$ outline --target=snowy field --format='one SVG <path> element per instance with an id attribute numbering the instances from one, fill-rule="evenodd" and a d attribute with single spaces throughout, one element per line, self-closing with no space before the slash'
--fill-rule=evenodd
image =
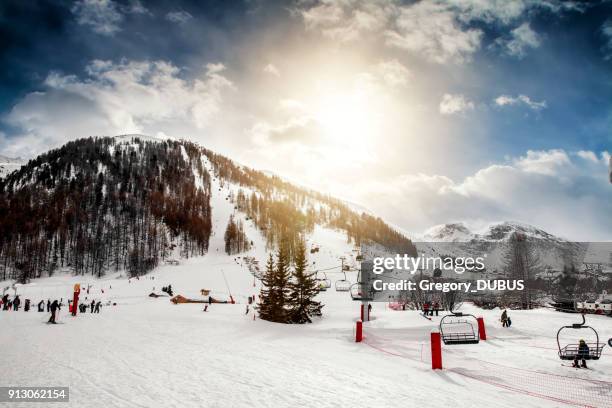
<path id="1" fill-rule="evenodd" d="M 329 290 L 319 296 L 325 304 L 324 318 L 306 326 L 281 325 L 253 319 L 252 311 L 247 315 L 243 299 L 254 291 L 251 275 L 239 265 L 224 265 L 228 283 L 238 304 L 214 304 L 204 313 L 200 304 L 173 305 L 168 298 L 147 298 L 154 286 L 171 283 L 176 293 L 195 297 L 201 287 L 209 287 L 220 298 L 226 289 L 224 279 L 212 273 L 226 256 L 191 259 L 180 266 L 164 266 L 153 273 L 154 280 L 115 278 L 93 281 L 88 298 L 116 302 L 116 306 L 104 306 L 100 314 L 85 314 L 72 317 L 63 308 L 57 325 L 46 325 L 47 313 L 0 312 L 0 343 L 3 385 L 40 386 L 70 386 L 70 407 L 189 407 L 392 406 L 397 405 L 447 407 L 500 406 L 504 407 L 581 406 L 612 407 L 612 355 L 606 347 L 601 361 L 590 362 L 591 370 L 579 370 L 562 366 L 557 356 L 555 335 L 558 328 L 575 320 L 577 316 L 544 309 L 532 311 L 510 311 L 514 326 L 509 329 L 500 328 L 498 311 L 482 311 L 465 304 L 462 309 L 485 317 L 489 339 L 479 345 L 443 346 L 444 371 L 431 371 L 428 337 L 440 319 L 427 320 L 414 311 L 393 311 L 384 304 L 374 304 L 371 321 L 364 325 L 365 341 L 360 344 L 354 342 L 354 325 L 359 313 L 359 303 L 352 302 L 348 293 Z M 17 288 L 22 295 L 33 299 L 69 296 L 75 278 L 55 277 Z M 588 315 L 588 323 L 598 330 L 602 339 L 612 337 L 612 318 Z"/>
<path id="2" fill-rule="evenodd" d="M 75 407 L 383 407 L 391 406 L 426 407 L 549 407 L 572 406 L 612 407 L 612 354 L 606 345 L 601 361 L 590 362 L 590 371 L 563 367 L 557 356 L 556 333 L 559 327 L 576 321 L 579 316 L 559 313 L 549 309 L 510 312 L 514 325 L 506 330 L 499 324 L 500 310 L 483 311 L 466 304 L 461 310 L 485 317 L 488 340 L 476 345 L 443 346 L 443 370 L 430 370 L 429 336 L 441 317 L 427 320 L 414 311 L 393 311 L 383 303 L 373 304 L 372 321 L 364 323 L 364 343 L 354 343 L 355 322 L 359 316 L 359 303 L 353 302 L 347 292 L 334 292 L 333 284 L 345 276 L 337 268 L 327 273 L 333 288 L 319 295 L 324 305 L 324 317 L 310 325 L 278 325 L 255 319 L 252 309 L 246 314 L 246 299 L 260 290 L 242 258 L 223 255 L 223 231 L 234 206 L 224 199 L 231 187 L 212 186 L 218 194 L 213 204 L 214 233 L 207 256 L 182 260 L 178 266 L 161 266 L 145 277 L 129 280 L 121 274 L 111 274 L 101 279 L 60 275 L 16 287 L 18 294 L 33 301 L 33 311 L 0 312 L 0 386 L 69 386 L 71 402 L 44 406 Z M 341 233 L 317 227 L 307 244 L 320 246 L 320 252 L 308 256 L 314 270 L 338 266 L 341 254 L 353 266 L 356 253 Z M 99 314 L 69 316 L 64 306 L 57 325 L 47 325 L 48 314 L 35 312 L 40 299 L 70 298 L 74 283 L 82 283 L 81 301 L 101 300 L 105 305 Z M 147 295 L 171 283 L 175 294 L 198 299 L 201 289 L 210 289 L 213 297 L 227 300 L 231 294 L 238 304 L 213 304 L 206 313 L 201 304 L 172 304 L 168 297 L 152 298 Z M 263 269 L 267 251 L 259 233 L 247 222 L 246 233 L 256 243 L 248 255 L 256 257 Z M 587 322 L 599 331 L 602 341 L 612 337 L 612 318 L 590 315 Z M 563 341 L 592 340 L 583 333 L 575 333 Z M 354 283 L 357 274 L 350 272 L 346 277 Z M 34 406 L 25 402 L 14 406 Z M 0 282 L 2 288 L 12 282 Z"/>

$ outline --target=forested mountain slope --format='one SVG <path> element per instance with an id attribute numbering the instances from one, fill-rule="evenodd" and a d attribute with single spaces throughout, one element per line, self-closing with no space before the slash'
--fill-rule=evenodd
<path id="1" fill-rule="evenodd" d="M 91 274 L 99 276 L 110 270 L 128 270 L 131 275 L 146 273 L 166 258 L 172 256 L 187 257 L 206 254 L 212 229 L 212 201 L 216 198 L 231 201 L 237 214 L 243 215 L 239 220 L 229 217 L 225 237 L 227 254 L 235 254 L 248 249 L 249 241 L 242 228 L 242 221 L 253 223 L 265 238 L 270 249 L 283 240 L 291 251 L 300 236 L 310 234 L 316 224 L 345 231 L 348 241 L 358 245 L 364 240 L 374 241 L 395 252 L 415 253 L 411 240 L 391 228 L 380 219 L 366 214 L 357 214 L 337 199 L 295 186 L 276 177 L 236 164 L 231 160 L 188 141 L 163 140 L 137 135 L 119 137 L 95 137 L 76 140 L 39 156 L 0 180 L 0 279 L 17 279 L 23 282 L 30 279 L 53 274 L 57 269 L 68 269 L 77 274 Z M 211 191 L 211 178 L 216 178 L 221 186 L 228 183 L 234 187 L 226 197 L 219 197 L 222 189 Z"/>

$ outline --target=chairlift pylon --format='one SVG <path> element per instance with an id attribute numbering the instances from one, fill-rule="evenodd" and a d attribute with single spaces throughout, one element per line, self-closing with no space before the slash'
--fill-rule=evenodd
<path id="1" fill-rule="evenodd" d="M 582 323 L 574 323 L 570 325 L 563 326 L 558 330 L 557 334 L 558 354 L 561 360 L 573 360 L 577 358 L 587 360 L 599 360 L 601 356 L 602 351 L 605 344 L 599 342 L 599 336 L 597 331 L 593 327 L 586 325 L 585 315 L 582 313 Z M 580 344 L 568 344 L 562 347 L 560 341 L 560 334 L 566 329 L 579 330 L 583 329 L 590 330 L 595 334 L 596 339 L 596 343 L 585 343 L 588 347 L 588 354 L 580 350 Z"/>
<path id="2" fill-rule="evenodd" d="M 440 321 L 439 328 L 442 340 L 445 345 L 464 344 L 478 344 L 480 339 L 479 327 L 477 318 L 473 315 L 460 312 L 452 312 L 449 314 L 444 316 Z"/>

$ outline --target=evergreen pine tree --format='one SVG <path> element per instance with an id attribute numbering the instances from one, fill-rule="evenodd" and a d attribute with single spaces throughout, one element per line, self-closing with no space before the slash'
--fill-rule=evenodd
<path id="1" fill-rule="evenodd" d="M 304 243 L 301 239 L 297 244 L 295 256 L 293 280 L 289 286 L 290 290 L 289 299 L 291 305 L 290 316 L 291 323 L 303 324 L 312 322 L 311 316 L 322 316 L 321 310 L 323 306 L 320 302 L 314 300 L 314 298 L 319 292 L 318 286 L 313 274 L 309 274 L 305 271 L 307 266 L 306 249 Z"/>
<path id="2" fill-rule="evenodd" d="M 262 288 L 260 292 L 259 301 L 257 308 L 261 319 L 269 321 L 275 321 L 275 304 L 276 292 L 274 282 L 276 270 L 272 254 L 270 254 L 266 266 L 266 270 L 261 278 Z"/>
<path id="3" fill-rule="evenodd" d="M 289 300 L 291 273 L 289 267 L 290 262 L 287 247 L 281 242 L 277 257 L 275 278 L 274 281 L 276 290 L 277 302 L 276 314 L 277 322 L 289 323 L 290 317 L 290 298 Z"/>

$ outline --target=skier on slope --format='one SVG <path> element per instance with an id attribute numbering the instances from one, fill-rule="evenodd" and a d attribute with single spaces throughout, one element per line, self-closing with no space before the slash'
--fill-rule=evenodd
<path id="1" fill-rule="evenodd" d="M 580 367 L 584 368 L 588 368 L 585 359 L 589 356 L 590 352 L 590 350 L 588 346 L 584 340 L 580 339 L 578 348 L 578 352 L 574 358 L 573 367 L 579 368 Z M 579 360 L 581 360 L 581 365 L 578 364 Z"/>
<path id="2" fill-rule="evenodd" d="M 38 312 L 44 312 L 44 304 L 45 306 L 44 300 L 41 300 L 38 304 Z"/>
<path id="3" fill-rule="evenodd" d="M 51 302 L 50 309 L 51 315 L 49 320 L 48 323 L 56 324 L 56 313 L 60 308 L 59 304 L 57 300 L 54 300 L 52 304 Z"/>
<path id="4" fill-rule="evenodd" d="M 423 313 L 426 317 L 428 315 L 429 307 L 429 302 L 425 302 L 423 305 Z"/>
<path id="5" fill-rule="evenodd" d="M 47 312 L 50 312 L 51 304 L 50 298 L 49 300 L 48 298 L 46 305 Z"/>
<path id="6" fill-rule="evenodd" d="M 504 309 L 501 316 L 500 320 L 502 323 L 502 327 L 508 327 L 508 320 L 507 311 Z"/>
<path id="7" fill-rule="evenodd" d="M 100 311 L 101 301 L 98 301 L 95 306 L 95 313 L 100 313 Z"/>
<path id="8" fill-rule="evenodd" d="M 91 308 L 90 311 L 90 313 L 94 313 L 95 304 L 95 300 L 92 300 L 90 308 Z"/>
<path id="9" fill-rule="evenodd" d="M 8 298 L 9 298 L 8 294 L 5 294 L 2 298 L 3 311 L 4 310 L 8 310 Z"/>
<path id="10" fill-rule="evenodd" d="M 14 311 L 18 311 L 19 307 L 20 307 L 21 301 L 19 297 L 20 296 L 16 296 L 13 302 Z"/>

